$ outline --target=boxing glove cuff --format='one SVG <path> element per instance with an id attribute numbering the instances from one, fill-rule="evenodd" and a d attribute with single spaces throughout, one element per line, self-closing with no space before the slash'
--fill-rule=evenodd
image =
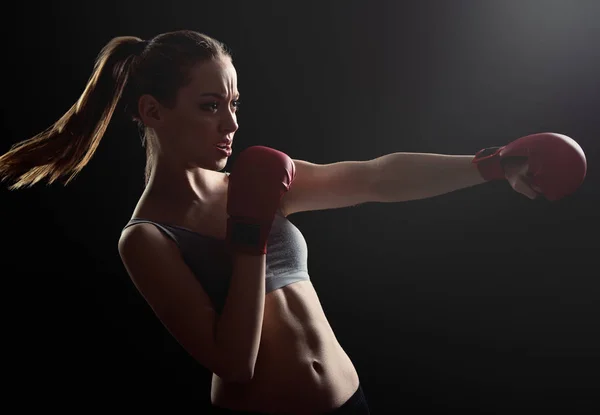
<path id="1" fill-rule="evenodd" d="M 491 147 L 483 149 L 476 153 L 475 157 L 473 158 L 472 163 L 476 164 L 481 176 L 487 181 L 505 179 L 505 175 L 501 160 L 500 153 L 505 147 Z"/>
<path id="2" fill-rule="evenodd" d="M 272 222 L 259 223 L 240 217 L 229 217 L 227 224 L 227 232 L 226 241 L 230 252 L 245 253 L 251 255 L 263 255 L 267 253 L 267 241 L 272 226 Z"/>

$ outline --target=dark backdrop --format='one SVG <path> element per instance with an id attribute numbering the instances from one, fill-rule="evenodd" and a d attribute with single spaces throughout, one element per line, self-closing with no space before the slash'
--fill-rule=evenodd
<path id="1" fill-rule="evenodd" d="M 526 134 L 549 131 L 565 134 L 578 141 L 588 156 L 588 177 L 578 192 L 560 201 L 529 200 L 513 191 L 507 183 L 490 183 L 425 200 L 392 204 L 368 204 L 351 208 L 291 215 L 290 219 L 303 232 L 309 245 L 309 272 L 338 339 L 355 364 L 374 413 L 544 413 L 555 408 L 569 414 L 590 413 L 599 406 L 600 288 L 597 268 L 599 211 L 598 171 L 600 47 L 599 3 L 594 1 L 389 1 L 62 2 L 54 5 L 21 2 L 3 14 L 3 82 L 1 151 L 51 125 L 74 103 L 83 90 L 98 52 L 112 37 L 129 34 L 147 39 L 161 32 L 185 28 L 201 31 L 227 43 L 234 55 L 242 98 L 235 152 L 252 145 L 270 145 L 296 158 L 322 163 L 346 160 L 365 160 L 393 152 L 472 154 L 484 147 L 504 144 Z M 143 187 L 144 153 L 134 126 L 115 120 L 89 165 L 69 187 L 40 185 L 13 193 L 2 187 L 2 288 L 5 393 L 19 405 L 87 413 L 95 407 L 132 408 L 171 405 L 167 413 L 202 412 L 209 401 L 210 374 L 193 361 L 163 329 L 132 285 L 118 257 L 117 242 Z"/>

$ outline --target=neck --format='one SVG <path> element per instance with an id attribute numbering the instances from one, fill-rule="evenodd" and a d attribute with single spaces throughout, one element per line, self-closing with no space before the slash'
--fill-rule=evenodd
<path id="1" fill-rule="evenodd" d="M 144 193 L 168 201 L 168 203 L 206 203 L 211 201 L 220 194 L 227 179 L 226 174 L 216 171 L 196 167 L 192 168 L 176 167 L 163 164 L 157 163 L 151 174 L 148 184 Z"/>

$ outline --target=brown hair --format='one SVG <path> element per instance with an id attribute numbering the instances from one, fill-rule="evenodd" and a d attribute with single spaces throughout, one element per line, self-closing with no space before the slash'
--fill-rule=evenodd
<path id="1" fill-rule="evenodd" d="M 9 151 L 0 157 L 0 181 L 11 181 L 10 191 L 32 185 L 42 180 L 47 180 L 49 185 L 66 175 L 65 186 L 75 177 L 91 159 L 114 114 L 123 114 L 135 121 L 143 132 L 142 144 L 146 149 L 145 183 L 147 184 L 153 165 L 155 134 L 151 129 L 144 126 L 137 112 L 137 100 L 144 94 L 150 94 L 163 105 L 172 108 L 175 104 L 177 91 L 190 81 L 188 71 L 194 64 L 216 58 L 231 57 L 231 53 L 224 44 L 204 34 L 186 30 L 161 34 L 148 41 L 129 36 L 115 37 L 104 46 L 96 59 L 92 74 L 80 98 L 63 116 L 50 127 L 31 138 L 13 145 Z"/>

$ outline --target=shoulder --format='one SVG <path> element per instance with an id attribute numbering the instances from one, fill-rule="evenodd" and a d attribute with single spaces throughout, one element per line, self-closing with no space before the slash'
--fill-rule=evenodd
<path id="1" fill-rule="evenodd" d="M 121 234 L 118 243 L 118 249 L 121 256 L 124 261 L 130 261 L 138 259 L 136 258 L 148 257 L 150 253 L 158 254 L 162 251 L 167 250 L 175 250 L 176 246 L 169 238 L 160 231 L 158 227 L 151 223 L 139 223 L 126 227 Z"/>

